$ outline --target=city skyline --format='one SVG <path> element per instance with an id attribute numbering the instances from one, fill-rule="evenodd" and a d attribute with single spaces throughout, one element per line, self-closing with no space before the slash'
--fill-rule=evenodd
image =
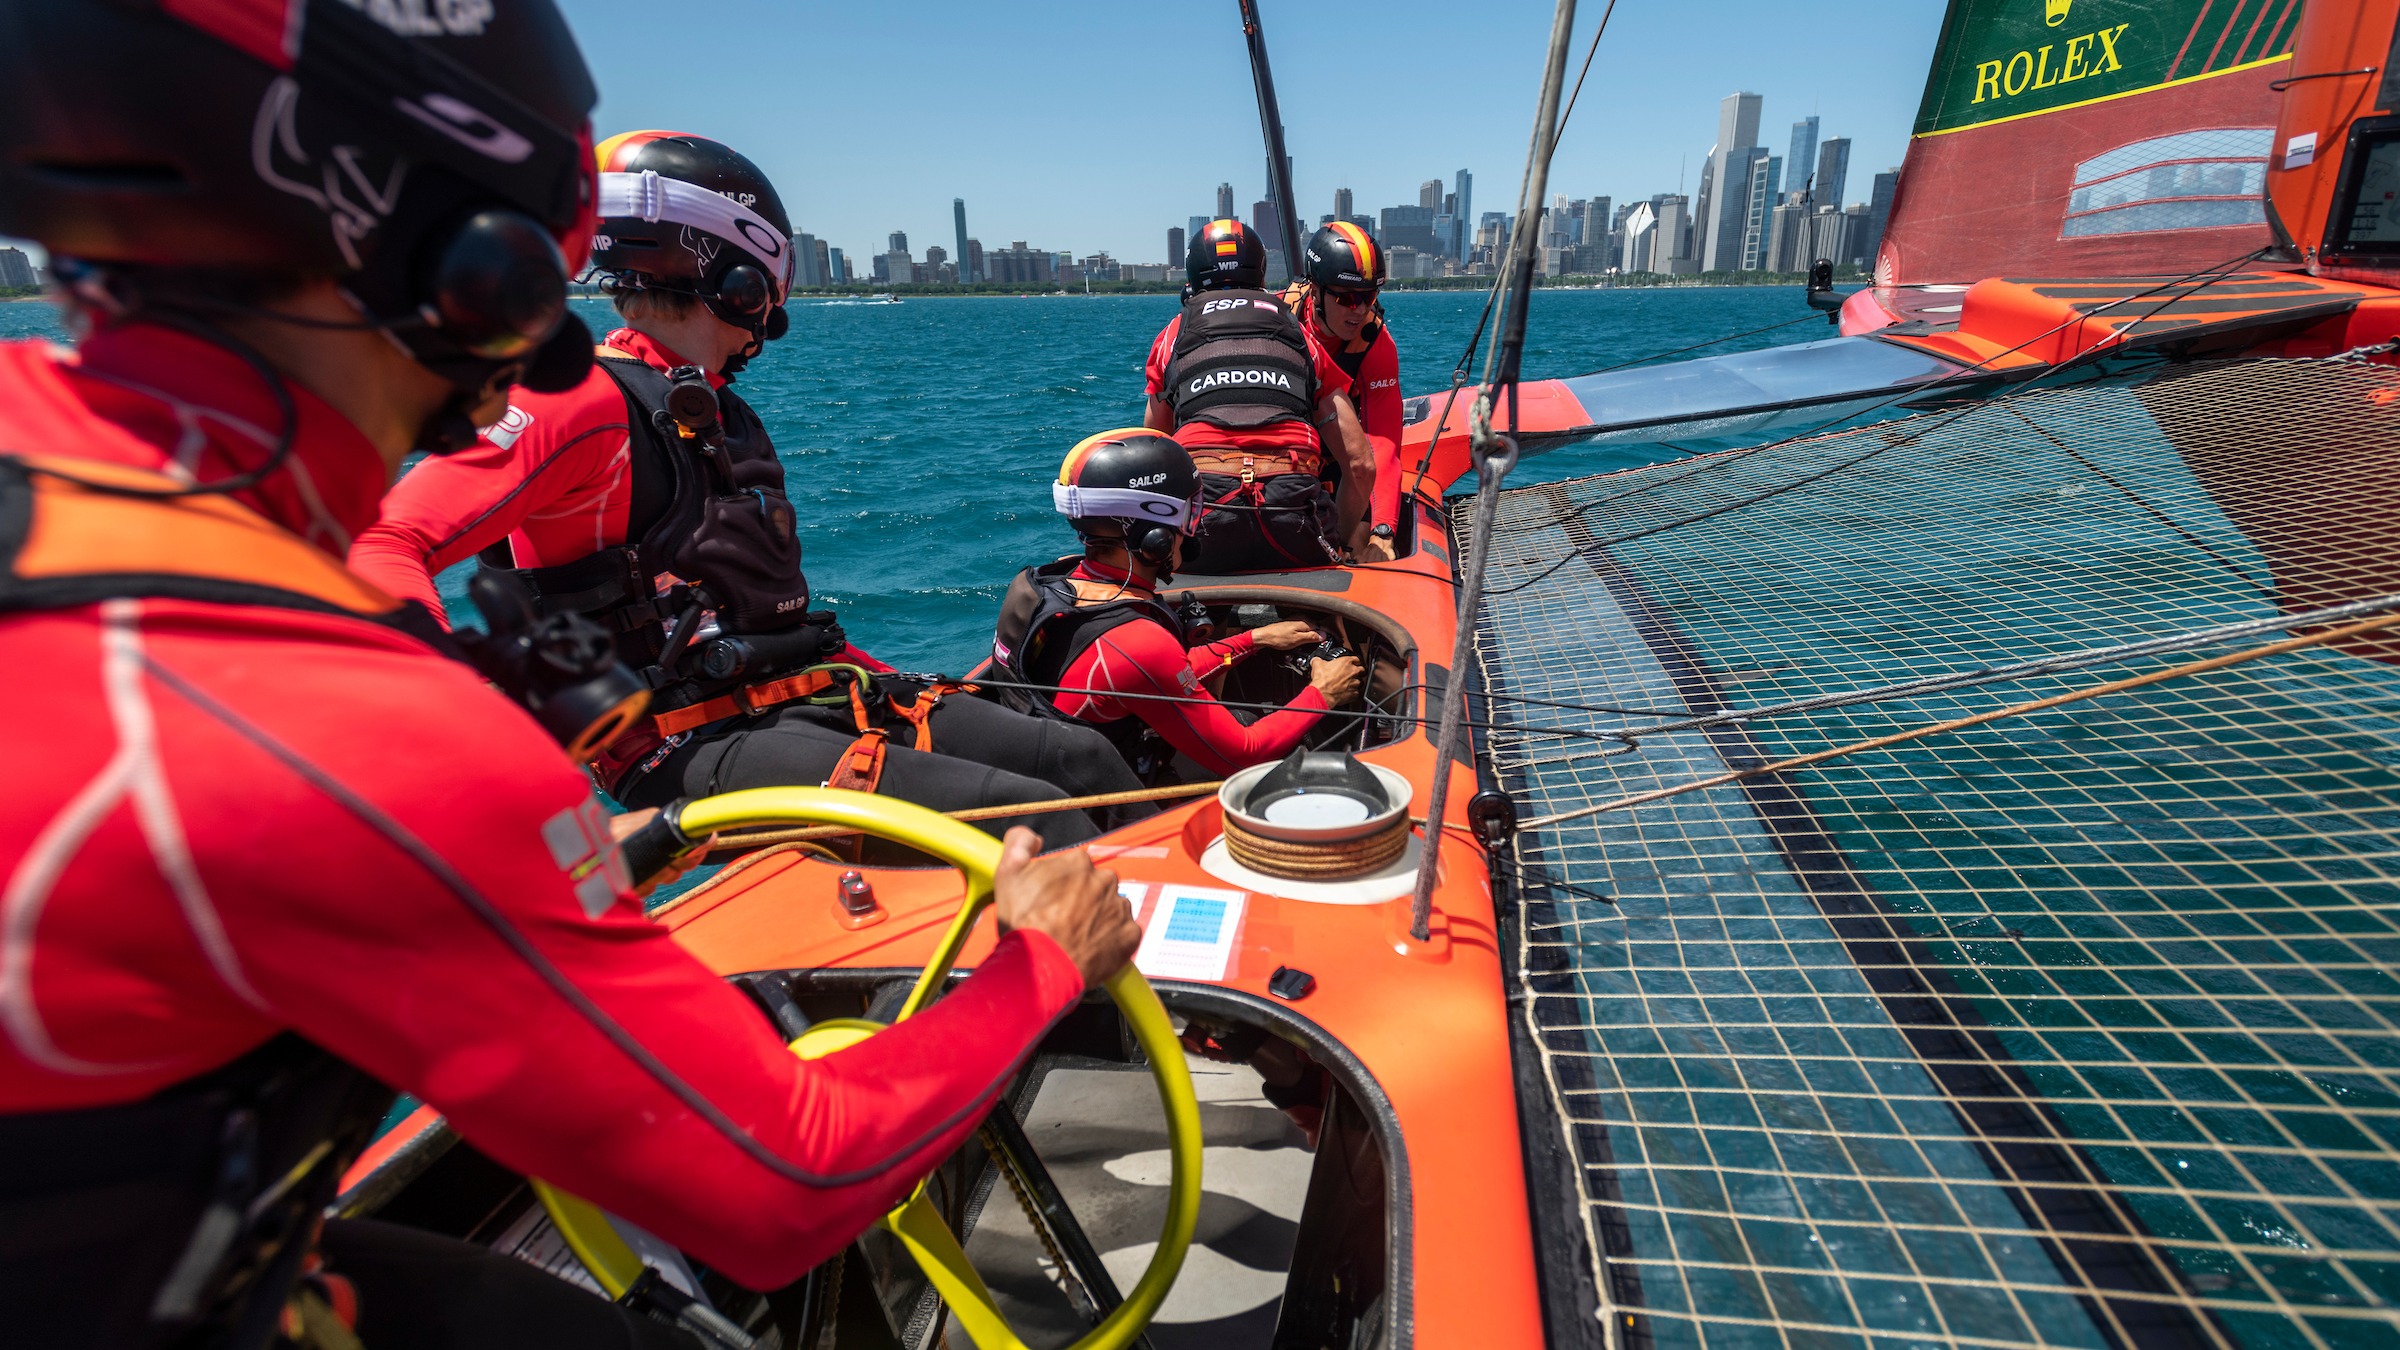
<path id="1" fill-rule="evenodd" d="M 859 272 L 895 229 L 957 253 L 953 201 L 965 200 L 970 234 L 991 249 L 1019 239 L 1057 251 L 1158 263 L 1167 227 L 1211 218 L 1211 189 L 1229 182 L 1239 219 L 1267 194 L 1249 74 L 1231 4 L 1198 0 L 1130 8 L 1089 0 L 1064 0 L 1023 30 L 970 21 L 980 11 L 938 0 L 899 49 L 885 24 L 862 12 L 805 10 L 761 0 L 719 0 L 699 7 L 721 22 L 659 25 L 654 8 L 622 0 L 563 0 L 601 91 L 596 133 L 665 126 L 721 139 L 750 155 L 779 186 L 796 229 L 844 252 Z M 1861 196 L 1868 171 L 1900 163 L 1942 10 L 1907 0 L 1861 0 L 1838 25 L 1768 0 L 1725 0 L 1712 10 L 1705 52 L 1693 45 L 1688 13 L 1661 7 L 1618 6 L 1553 165 L 1552 183 L 1577 196 L 1605 194 L 1621 202 L 1677 190 L 1696 195 L 1719 96 L 1736 87 L 1761 93 L 1780 125 L 1810 111 L 1853 137 L 1851 197 Z M 1361 216 L 1415 200 L 1421 181 L 1466 167 L 1483 180 L 1473 213 L 1512 209 L 1551 7 L 1531 0 L 1479 8 L 1470 20 L 1474 42 L 1437 40 L 1463 22 L 1454 7 L 1395 0 L 1362 27 L 1346 12 L 1264 0 L 1303 223 L 1332 212 L 1335 189 L 1351 188 Z M 746 46 L 792 55 L 772 79 L 722 77 L 723 35 L 737 29 Z M 1234 115 L 1193 124 L 1189 93 L 1220 89 Z M 1587 5 L 1575 43 L 1578 62 L 1600 7 Z M 1320 50 L 1342 54 L 1330 77 L 1311 56 Z"/>
<path id="2" fill-rule="evenodd" d="M 1058 251 L 1159 263 L 1166 228 L 1211 216 L 1215 185 L 1230 182 L 1239 219 L 1267 192 L 1249 72 L 1231 2 L 1191 0 L 1144 8 L 1065 0 L 1024 32 L 972 20 L 981 10 L 934 2 L 891 60 L 799 60 L 788 78 L 762 82 L 662 79 L 662 71 L 714 69 L 723 25 L 658 25 L 654 8 L 622 0 L 564 0 L 604 96 L 595 118 L 601 133 L 663 125 L 720 137 L 751 155 L 781 188 L 797 228 L 848 248 L 859 265 L 895 229 L 954 250 L 953 199 L 965 199 L 971 235 L 991 249 L 1019 239 Z M 1766 0 L 1724 0 L 1712 13 L 1704 56 L 1694 48 L 1688 11 L 1619 5 L 1551 171 L 1555 188 L 1628 200 L 1674 189 L 1682 159 L 1689 194 L 1715 125 L 1715 100 L 1735 87 L 1760 92 L 1785 122 L 1811 111 L 1853 135 L 1853 170 L 1899 163 L 1932 53 L 1942 7 L 1899 0 L 1862 0 L 1839 24 Z M 1420 181 L 1468 167 L 1482 181 L 1474 212 L 1513 209 L 1551 8 L 1534 0 L 1478 8 L 1471 43 L 1438 40 L 1463 22 L 1455 7 L 1395 0 L 1363 26 L 1351 12 L 1265 0 L 1262 6 L 1304 222 L 1332 212 L 1335 188 L 1350 187 L 1362 214 L 1415 200 Z M 796 10 L 759 0 L 719 6 L 761 47 L 804 55 L 888 49 L 889 25 L 863 12 Z M 1235 115 L 1193 123 L 1191 93 L 1206 90 Z M 1602 7 L 1586 6 L 1574 48 L 1578 62 Z M 1319 49 L 1342 54 L 1330 85 L 1309 58 Z"/>

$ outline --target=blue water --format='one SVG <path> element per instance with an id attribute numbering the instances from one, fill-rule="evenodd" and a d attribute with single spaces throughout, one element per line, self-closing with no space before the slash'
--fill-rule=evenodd
<path id="1" fill-rule="evenodd" d="M 1068 552 L 1074 539 L 1050 509 L 1047 487 L 1064 452 L 1088 433 L 1140 422 L 1143 409 L 1142 365 L 1150 339 L 1178 309 L 1173 296 L 910 299 L 897 306 L 803 300 L 793 305 L 791 335 L 768 350 L 737 386 L 762 415 L 786 461 L 812 585 L 864 648 L 902 669 L 962 671 L 983 655 L 1003 587 L 1019 567 Z M 1577 374 L 1809 314 L 1797 288 L 1537 292 L 1522 369 L 1529 378 Z M 1443 391 L 1485 300 L 1481 292 L 1392 293 L 1385 306 L 1400 351 L 1404 393 Z M 1512 484 L 1642 464 L 1659 456 L 1618 447 L 1561 451 L 1525 464 Z M 63 336 L 52 310 L 41 303 L 0 303 L 0 337 Z M 1826 337 L 1823 325 L 1806 322 L 1709 350 L 1708 354 Z M 596 332 L 609 326 L 605 303 L 578 301 Z M 454 572 L 445 588 L 455 602 L 463 584 Z"/>

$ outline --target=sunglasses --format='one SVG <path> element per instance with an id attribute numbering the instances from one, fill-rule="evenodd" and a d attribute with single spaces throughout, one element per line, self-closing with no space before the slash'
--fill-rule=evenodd
<path id="1" fill-rule="evenodd" d="M 1371 291 L 1331 291 L 1326 294 L 1330 301 L 1346 308 L 1363 308 L 1372 304 L 1377 294 Z"/>

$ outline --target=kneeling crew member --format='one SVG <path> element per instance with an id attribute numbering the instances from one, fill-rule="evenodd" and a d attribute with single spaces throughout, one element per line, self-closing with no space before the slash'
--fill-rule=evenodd
<path id="1" fill-rule="evenodd" d="M 1137 787 L 1099 738 L 905 680 L 857 673 L 889 670 L 844 639 L 830 612 L 812 612 L 782 466 L 760 419 L 730 388 L 733 374 L 786 328 L 793 253 L 787 218 L 773 186 L 748 159 L 714 140 L 654 130 L 616 136 L 599 147 L 600 216 L 594 261 L 628 326 L 610 334 L 588 379 L 561 394 L 521 393 L 479 446 L 416 468 L 387 496 L 379 522 L 349 551 L 352 566 L 390 592 L 440 610 L 433 574 L 480 553 L 484 565 L 515 569 L 544 607 L 577 610 L 617 633 L 621 655 L 658 690 L 648 734 L 626 737 L 593 768 L 603 787 L 632 807 L 757 786 L 818 784 L 879 792 L 943 810 L 1039 801 Z M 1067 811 L 1021 818 L 1056 848 L 1094 835 L 1091 816 Z M 668 403 L 708 392 L 696 405 L 720 426 L 688 435 Z"/>
<path id="2" fill-rule="evenodd" d="M 1288 651 L 1319 644 L 1323 636 L 1307 623 L 1285 621 L 1186 649 L 1177 617 L 1157 599 L 1157 587 L 1174 575 L 1199 506 L 1200 480 L 1189 453 L 1175 441 L 1145 429 L 1131 428 L 1091 436 L 1068 454 L 1053 490 L 1054 509 L 1067 516 L 1086 547 L 1083 555 L 1025 570 L 1012 582 L 995 637 L 994 665 L 1022 684 L 1065 690 L 1031 696 L 1049 714 L 1095 725 L 1134 763 L 1144 761 L 1146 733 L 1152 733 L 1211 773 L 1219 775 L 1287 755 L 1328 709 L 1349 703 L 1362 687 L 1362 665 L 1355 656 L 1310 660 L 1310 683 L 1283 708 L 1244 726 L 1200 682 L 1264 649 Z"/>
<path id="3" fill-rule="evenodd" d="M 1369 507 L 1370 530 L 1358 555 L 1362 560 L 1387 561 L 1395 558 L 1403 473 L 1398 454 L 1404 418 L 1395 346 L 1379 304 L 1379 289 L 1388 275 L 1385 253 L 1369 234 L 1353 221 L 1335 221 L 1317 230 L 1305 248 L 1301 280 L 1285 291 L 1284 300 L 1318 344 L 1330 353 L 1350 381 L 1350 392 L 1375 461 L 1374 489 Z"/>
<path id="4" fill-rule="evenodd" d="M 1187 251 L 1186 307 L 1154 340 L 1147 360 L 1147 428 L 1170 433 L 1190 451 L 1201 475 L 1205 528 L 1196 532 L 1188 565 L 1202 574 L 1283 569 L 1340 563 L 1369 538 L 1368 506 L 1375 488 L 1375 464 L 1352 401 L 1348 375 L 1275 297 L 1264 291 L 1265 247 L 1239 220 L 1217 220 L 1203 229 Z M 1324 480 L 1328 452 L 1338 465 L 1339 491 L 1328 492 Z"/>
<path id="5" fill-rule="evenodd" d="M 405 627 L 405 607 L 340 565 L 405 454 L 467 445 L 519 378 L 556 391 L 582 378 L 591 338 L 567 313 L 566 286 L 590 239 L 589 76 L 550 0 L 515 0 L 453 24 L 400 24 L 390 7 L 231 5 L 140 6 L 63 0 L 0 7 L 0 114 L 22 152 L 0 157 L 0 233 L 40 240 L 70 288 L 80 344 L 0 343 L 0 660 L 42 706 L 16 733 L 29 764 L 0 794 L 7 958 L 0 966 L 0 1288 L 9 1344 L 55 1350 L 200 1350 L 349 1340 L 384 1350 L 696 1346 L 691 1337 L 500 1253 L 389 1223 L 322 1219 L 326 1201 L 398 1090 L 421 1096 L 492 1160 L 570 1189 L 753 1288 L 778 1288 L 840 1249 L 968 1136 L 1045 1028 L 1127 959 L 1139 937 L 1111 877 L 1076 852 L 1035 859 L 1031 832 L 1015 833 L 996 890 L 1006 934 L 968 980 L 905 1025 L 815 1063 L 796 1059 L 753 1005 L 643 916 L 590 785 L 528 714 Z M 128 163 L 172 177 L 173 193 L 128 181 Z"/>

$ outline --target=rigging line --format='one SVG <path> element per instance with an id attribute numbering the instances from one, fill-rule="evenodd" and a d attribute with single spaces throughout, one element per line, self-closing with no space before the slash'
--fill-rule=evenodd
<path id="1" fill-rule="evenodd" d="M 2199 649 L 2261 635 L 2340 622 L 2400 609 L 2400 591 L 2300 613 L 2270 617 L 2099 648 L 2091 648 L 2000 666 L 1924 676 L 1902 682 L 1747 709 L 1731 709 L 1628 730 L 1622 734 L 1631 742 L 1647 737 L 1757 722 L 1802 713 L 1824 711 L 2025 679 Z M 1496 701 L 1519 696 L 1490 695 Z M 1574 708 L 1572 704 L 1555 703 L 1548 706 Z"/>
<path id="2" fill-rule="evenodd" d="M 1467 671 L 1475 658 L 1474 627 L 1489 564 L 1501 486 L 1521 456 L 1517 440 L 1521 362 L 1532 290 L 1535 235 L 1527 231 L 1529 213 L 1537 223 L 1560 122 L 1556 117 L 1577 0 L 1557 0 L 1543 79 L 1512 240 L 1507 289 L 1487 352 L 1484 388 L 1471 409 L 1470 457 L 1478 474 L 1475 516 L 1460 569 L 1455 632 L 1439 705 L 1441 715 L 1427 805 L 1427 839 L 1413 888 L 1410 934 L 1417 942 L 1428 939 L 1448 786 L 1454 762 L 1464 748 Z M 1509 436 L 1495 435 L 1492 423 L 1494 390 L 1506 386 Z"/>
<path id="3" fill-rule="evenodd" d="M 1212 704 L 1222 708 L 1271 713 L 1288 709 L 1288 704 L 1220 700 L 1203 696 L 1145 693 L 1086 687 L 1071 687 L 981 678 L 969 680 L 940 677 L 948 682 L 1053 694 L 1078 694 L 1113 699 L 1189 705 Z M 1469 719 L 1461 723 L 1471 729 L 1503 731 L 1568 739 L 1627 741 L 1634 733 L 1622 731 L 1540 726 L 1511 726 Z M 1381 720 L 1417 726 L 1435 726 L 1437 719 L 1397 711 L 1387 712 L 1371 709 L 1326 708 L 1314 711 L 1318 717 Z M 1413 682 L 1395 689 L 1393 697 L 1430 686 Z"/>
<path id="4" fill-rule="evenodd" d="M 1767 501 L 1847 470 L 1888 451 L 1920 440 L 1992 405 L 2026 394 L 2039 382 L 2064 373 L 2107 349 L 2095 349 L 2060 363 L 2032 377 L 2004 398 L 1985 398 L 1931 420 L 1900 437 L 1809 474 L 1706 510 L 1621 535 L 1598 540 L 1592 546 L 1602 549 L 1679 529 Z M 1705 469 L 1724 466 L 1799 438 L 1788 438 L 1714 457 L 1683 474 L 1655 480 L 1626 492 L 1604 497 L 1537 525 L 1509 527 L 1514 532 L 1565 524 L 1590 509 L 1696 476 Z M 1581 549 L 1570 551 L 1525 581 L 1487 592 L 1492 595 L 1510 595 L 1540 583 L 1583 554 Z M 1890 401 L 1822 423 L 1809 434 L 1889 405 Z M 2052 328 L 2052 333 L 2090 315 L 2079 315 Z M 2048 334 L 2038 334 L 2018 346 L 2030 345 Z M 2161 309 L 2183 297 L 2172 297 L 2157 308 Z"/>
<path id="5" fill-rule="evenodd" d="M 2330 644 L 2400 624 L 2400 613 L 2387 613 L 2315 634 L 2301 636 L 2009 706 L 1740 769 L 1521 822 L 1519 830 L 1542 828 L 1761 776 L 1780 773 L 1836 759 L 2072 704 L 2185 676 L 2205 673 L 2268 657 Z"/>
<path id="6" fill-rule="evenodd" d="M 2266 251 L 2262 249 L 2240 255 L 2136 293 L 2075 314 L 2009 348 L 1965 366 L 1957 373 L 1930 377 L 1911 383 L 1862 409 L 1837 416 L 1770 441 L 1709 456 L 1681 474 L 1652 479 L 1623 492 L 1595 499 L 1553 519 L 1499 527 L 1503 532 L 1518 533 L 1554 527 L 1591 510 L 1735 464 L 1761 452 L 1813 438 L 1837 426 L 1896 405 L 1932 387 L 1987 369 L 1992 363 L 2116 308 L 2164 291 L 2175 292 L 2135 323 L 2156 315 L 2168 305 L 2198 294 Z M 2045 380 L 2116 352 L 2119 347 L 2104 344 L 2029 376 L 2011 396 Z M 1998 400 L 1985 397 L 1957 411 L 1950 420 Z"/>
<path id="7" fill-rule="evenodd" d="M 1608 0 L 1601 19 L 1593 34 L 1574 86 L 1559 116 L 1551 138 L 1553 148 L 1562 139 L 1564 131 L 1574 109 L 1598 46 L 1610 20 L 1616 0 Z"/>
<path id="8" fill-rule="evenodd" d="M 2073 447 L 2027 416 L 2010 401 L 2002 404 L 2002 408 L 2128 499 L 2144 512 L 2169 528 L 2220 565 L 2229 573 L 2271 603 L 2274 598 L 2272 589 L 2253 578 L 2235 562 Z"/>

